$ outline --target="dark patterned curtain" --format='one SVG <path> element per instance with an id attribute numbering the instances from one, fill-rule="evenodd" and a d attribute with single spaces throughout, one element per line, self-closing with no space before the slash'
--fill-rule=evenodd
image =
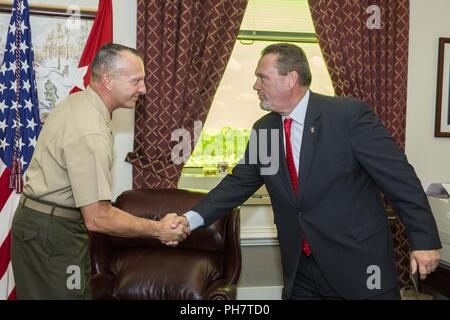
<path id="1" fill-rule="evenodd" d="M 404 150 L 405 140 L 407 85 L 408 49 L 409 29 L 409 0 L 398 0 L 394 1 L 382 0 L 332 0 L 308 0 L 317 37 L 337 96 L 351 96 L 360 98 L 370 104 L 380 119 L 388 129 L 400 147 Z M 408 284 L 410 275 L 409 268 L 409 248 L 404 225 L 393 215 L 395 223 L 390 224 L 393 233 L 400 284 L 404 286 Z M 391 208 L 387 207 L 387 212 L 392 212 Z"/>
<path id="2" fill-rule="evenodd" d="M 134 150 L 127 155 L 127 161 L 133 165 L 133 188 L 176 188 L 183 164 L 176 165 L 171 160 L 172 149 L 178 142 L 171 142 L 172 131 L 181 128 L 188 130 L 193 138 L 194 121 L 205 121 L 215 93 L 225 69 L 237 37 L 248 0 L 137 0 L 137 47 L 144 55 L 146 77 L 147 93 L 137 105 L 136 112 Z"/>
<path id="3" fill-rule="evenodd" d="M 380 119 L 389 130 L 399 145 L 404 149 L 405 141 L 408 52 L 409 18 L 409 0 L 398 0 L 394 1 L 382 0 L 332 0 L 308 0 L 317 37 L 337 96 L 352 96 L 360 98 L 370 104 Z"/>

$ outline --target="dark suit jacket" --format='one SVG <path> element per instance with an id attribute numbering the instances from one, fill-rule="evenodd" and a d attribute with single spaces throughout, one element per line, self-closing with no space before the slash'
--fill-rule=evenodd
<path id="1" fill-rule="evenodd" d="M 265 183 L 271 199 L 281 252 L 284 282 L 283 297 L 289 299 L 294 282 L 299 260 L 301 243 L 304 234 L 308 240 L 314 256 L 323 273 L 333 288 L 345 298 L 356 299 L 368 298 L 394 288 L 398 283 L 392 238 L 379 191 L 383 192 L 405 224 L 412 250 L 423 249 L 437 249 L 441 247 L 436 225 L 425 194 L 412 166 L 368 105 L 356 99 L 324 96 L 311 92 L 305 122 L 299 164 L 298 196 L 293 195 L 284 151 L 281 116 L 275 113 L 268 114 L 255 122 L 256 135 L 250 138 L 250 142 L 261 141 L 263 136 L 272 129 L 279 130 L 278 149 L 279 170 L 274 175 L 262 175 L 261 171 L 265 166 L 259 154 L 256 161 L 252 160 L 247 147 L 244 163 L 238 164 L 230 174 L 200 202 L 193 209 L 202 215 L 207 226 L 232 208 L 241 204 Z M 374 284 L 375 269 L 380 271 L 380 289 L 369 289 L 367 283 Z M 267 143 L 270 151 L 270 138 Z"/>

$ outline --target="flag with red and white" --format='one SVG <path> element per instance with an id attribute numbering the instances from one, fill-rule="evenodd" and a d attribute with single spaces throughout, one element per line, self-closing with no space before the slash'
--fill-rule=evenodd
<path id="1" fill-rule="evenodd" d="M 15 299 L 14 280 L 12 271 L 10 251 L 12 235 L 11 230 L 12 218 L 18 203 L 23 184 L 23 176 L 28 166 L 35 148 L 37 137 L 41 128 L 39 116 L 37 92 L 33 67 L 34 56 L 32 47 L 28 0 L 14 0 L 10 22 L 8 29 L 7 38 L 3 61 L 0 67 L 0 211 L 0 300 Z"/>
<path id="2" fill-rule="evenodd" d="M 113 29 L 112 23 L 113 19 L 112 14 L 112 0 L 100 0 L 99 3 L 97 14 L 92 27 L 80 60 L 74 80 L 73 88 L 69 93 L 74 93 L 85 89 L 90 82 L 90 65 L 98 51 L 104 44 L 111 43 L 113 39 L 112 33 Z"/>

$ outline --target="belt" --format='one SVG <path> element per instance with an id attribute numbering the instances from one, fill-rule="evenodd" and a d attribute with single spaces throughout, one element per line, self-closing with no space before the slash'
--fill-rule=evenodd
<path id="1" fill-rule="evenodd" d="M 20 198 L 19 203 L 23 206 L 37 211 L 45 214 L 58 216 L 64 218 L 75 219 L 77 220 L 81 218 L 81 213 L 78 209 L 74 208 L 66 208 L 53 204 L 44 203 L 44 202 L 30 198 L 22 194 Z"/>

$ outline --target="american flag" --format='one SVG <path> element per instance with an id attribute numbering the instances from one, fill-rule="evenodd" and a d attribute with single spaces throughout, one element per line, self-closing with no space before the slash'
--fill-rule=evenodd
<path id="1" fill-rule="evenodd" d="M 34 58 L 31 40 L 31 32 L 29 18 L 29 8 L 27 0 L 14 0 L 7 38 L 3 62 L 0 69 L 0 211 L 0 300 L 15 299 L 14 282 L 10 258 L 11 236 L 11 226 L 13 215 L 17 206 L 22 188 L 23 174 L 26 170 L 31 159 L 41 127 L 39 118 L 38 101 L 33 64 Z"/>

